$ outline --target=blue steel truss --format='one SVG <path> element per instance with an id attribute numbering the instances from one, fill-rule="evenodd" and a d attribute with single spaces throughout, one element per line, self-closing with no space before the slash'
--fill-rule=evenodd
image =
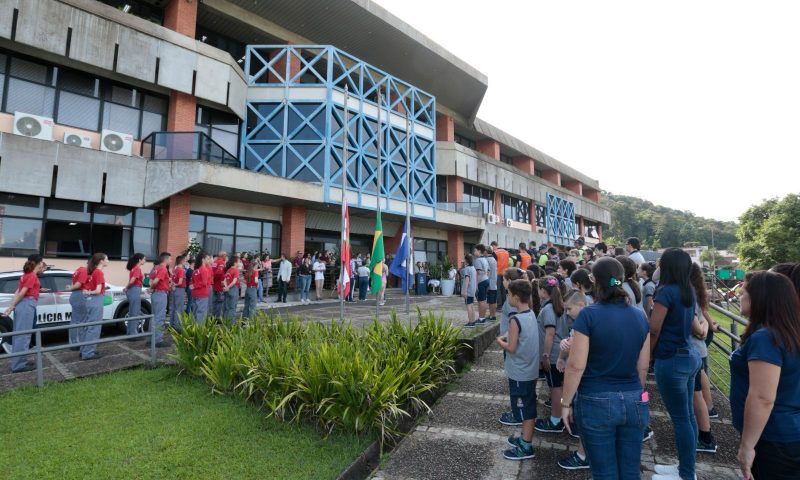
<path id="1" fill-rule="evenodd" d="M 240 160 L 243 168 L 281 177 L 322 184 L 326 203 L 340 203 L 343 183 L 348 194 L 350 205 L 375 210 L 378 197 L 384 211 L 404 214 L 409 176 L 412 216 L 435 219 L 436 192 L 435 97 L 331 46 L 309 45 L 248 46 L 245 67 L 248 85 L 247 116 L 241 143 Z M 378 193 L 378 147 L 381 143 L 381 187 Z M 345 86 L 347 86 L 347 126 L 345 126 Z M 346 162 L 342 159 L 345 142 L 348 153 Z M 411 171 L 405 171 L 408 157 Z"/>
<path id="2" fill-rule="evenodd" d="M 546 207 L 547 211 L 546 222 L 548 241 L 552 241 L 554 244 L 571 246 L 576 238 L 576 233 L 575 212 L 574 203 L 548 193 L 546 197 Z"/>

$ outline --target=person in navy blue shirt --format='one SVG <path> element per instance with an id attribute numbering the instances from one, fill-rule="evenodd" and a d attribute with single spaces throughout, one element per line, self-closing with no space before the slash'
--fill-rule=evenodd
<path id="1" fill-rule="evenodd" d="M 698 428 L 693 408 L 693 395 L 695 378 L 702 364 L 700 355 L 690 343 L 695 312 L 696 297 L 690 283 L 692 261 L 688 253 L 678 248 L 668 248 L 660 258 L 660 283 L 654 298 L 654 307 L 650 317 L 650 334 L 651 352 L 655 359 L 654 371 L 657 385 L 672 422 L 679 461 L 679 465 L 656 465 L 653 480 L 671 480 L 675 479 L 694 480 Z"/>
<path id="2" fill-rule="evenodd" d="M 561 405 L 565 424 L 571 433 L 572 400 L 577 391 L 574 416 L 588 457 L 593 479 L 639 479 L 642 435 L 649 422 L 649 401 L 644 389 L 650 356 L 649 327 L 644 312 L 627 302 L 627 294 L 623 288 L 624 270 L 620 261 L 604 256 L 595 262 L 592 269 L 595 280 L 595 303 L 581 310 L 573 326 L 573 338 L 566 370 Z"/>
<path id="3" fill-rule="evenodd" d="M 748 273 L 740 299 L 742 314 L 749 318 L 749 324 L 742 337 L 742 345 L 732 353 L 730 360 L 731 381 L 730 398 L 733 425 L 742 434 L 737 457 L 744 477 L 769 480 L 797 479 L 800 474 L 800 300 L 790 280 L 783 275 L 772 272 Z"/>

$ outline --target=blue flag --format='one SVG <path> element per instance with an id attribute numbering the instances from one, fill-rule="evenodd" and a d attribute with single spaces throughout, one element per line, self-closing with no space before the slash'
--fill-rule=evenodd
<path id="1" fill-rule="evenodd" d="M 401 287 L 404 291 L 412 284 L 410 279 L 413 272 L 409 267 L 409 265 L 413 264 L 413 257 L 409 258 L 409 247 L 411 238 L 409 221 L 404 224 L 404 229 L 398 249 L 389 270 L 393 274 L 401 278 Z"/>

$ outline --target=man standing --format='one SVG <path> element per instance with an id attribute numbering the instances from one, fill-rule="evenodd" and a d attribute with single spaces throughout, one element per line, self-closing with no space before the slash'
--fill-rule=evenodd
<path id="1" fill-rule="evenodd" d="M 278 297 L 278 302 L 286 303 L 289 283 L 291 277 L 292 265 L 287 258 L 285 254 L 281 254 L 278 275 L 279 284 Z"/>
<path id="2" fill-rule="evenodd" d="M 487 249 L 486 260 L 488 264 L 488 277 L 489 283 L 487 295 L 487 300 L 489 311 L 487 320 L 494 321 L 496 320 L 496 311 L 498 292 L 498 277 L 497 279 L 498 267 L 492 246 Z"/>
<path id="3" fill-rule="evenodd" d="M 640 249 L 641 245 L 640 240 L 636 237 L 629 237 L 626 242 L 625 249 L 627 253 L 629 258 L 635 262 L 638 266 L 645 262 L 644 256 L 640 253 Z"/>
<path id="4" fill-rule="evenodd" d="M 213 279 L 213 297 L 211 309 L 211 316 L 219 320 L 222 318 L 224 312 L 225 298 L 225 292 L 223 286 L 224 279 L 226 271 L 227 252 L 223 251 L 220 251 L 217 256 L 212 267 Z"/>
<path id="5" fill-rule="evenodd" d="M 548 248 L 546 244 L 541 244 L 538 248 L 538 252 L 539 256 L 538 258 L 538 262 L 537 262 L 539 266 L 544 267 L 549 259 L 549 257 L 547 253 L 547 248 Z"/>
<path id="6" fill-rule="evenodd" d="M 303 261 L 303 256 L 302 251 L 298 250 L 297 249 L 296 255 L 293 262 L 295 267 L 299 267 L 302 265 Z"/>
<path id="7" fill-rule="evenodd" d="M 483 244 L 479 244 L 474 247 L 473 253 L 475 257 L 474 264 L 473 264 L 477 274 L 477 284 L 476 297 L 479 303 L 479 317 L 476 323 L 483 324 L 486 322 L 487 310 L 487 304 L 489 285 L 489 265 L 486 256 L 486 248 Z"/>
<path id="8" fill-rule="evenodd" d="M 168 346 L 169 344 L 163 340 L 167 308 L 168 294 L 170 287 L 170 280 L 168 271 L 171 261 L 171 254 L 167 252 L 162 252 L 154 262 L 154 267 L 150 275 L 149 292 L 151 295 L 151 304 L 154 326 L 154 338 L 156 347 L 161 348 Z M 149 346 L 151 339 L 147 339 L 147 346 Z"/>

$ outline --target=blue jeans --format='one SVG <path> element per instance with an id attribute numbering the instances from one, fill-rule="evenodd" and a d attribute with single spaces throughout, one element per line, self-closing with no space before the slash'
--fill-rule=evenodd
<path id="1" fill-rule="evenodd" d="M 126 294 L 129 306 L 128 315 L 130 317 L 137 317 L 141 315 L 141 297 L 142 287 L 134 286 L 136 287 L 128 287 Z M 127 335 L 137 335 L 140 321 L 131 320 L 127 322 Z"/>
<path id="2" fill-rule="evenodd" d="M 155 331 L 154 336 L 154 341 L 157 343 L 162 341 L 166 319 L 166 314 L 168 299 L 168 292 L 156 290 L 151 295 L 151 303 L 153 316 L 152 320 L 154 323 L 153 327 Z M 149 338 L 146 342 L 150 342 Z"/>
<path id="3" fill-rule="evenodd" d="M 366 277 L 359 277 L 359 300 L 363 302 L 366 298 L 369 288 L 369 277 L 365 276 Z"/>
<path id="4" fill-rule="evenodd" d="M 656 381 L 663 401 L 672 421 L 678 454 L 679 462 L 679 474 L 682 479 L 694 479 L 695 471 L 696 446 L 698 435 L 698 429 L 693 407 L 694 379 L 701 366 L 701 360 L 698 353 L 693 348 L 681 348 L 673 357 L 666 359 L 656 359 L 654 368 Z"/>
<path id="5" fill-rule="evenodd" d="M 642 389 L 632 391 L 618 392 L 603 392 L 587 394 L 578 394 L 575 404 L 575 414 L 582 441 L 584 445 L 591 468 L 592 478 L 596 480 L 615 479 L 640 479 L 640 459 L 643 433 L 649 422 L 649 404 L 641 401 Z"/>
<path id="6" fill-rule="evenodd" d="M 262 280 L 259 276 L 257 284 L 257 298 L 258 302 L 263 302 L 264 295 L 263 292 L 263 285 Z"/>
<path id="7" fill-rule="evenodd" d="M 310 288 L 311 280 L 311 275 L 298 275 L 298 287 L 300 291 L 300 295 L 301 301 L 308 300 L 308 293 Z"/>

